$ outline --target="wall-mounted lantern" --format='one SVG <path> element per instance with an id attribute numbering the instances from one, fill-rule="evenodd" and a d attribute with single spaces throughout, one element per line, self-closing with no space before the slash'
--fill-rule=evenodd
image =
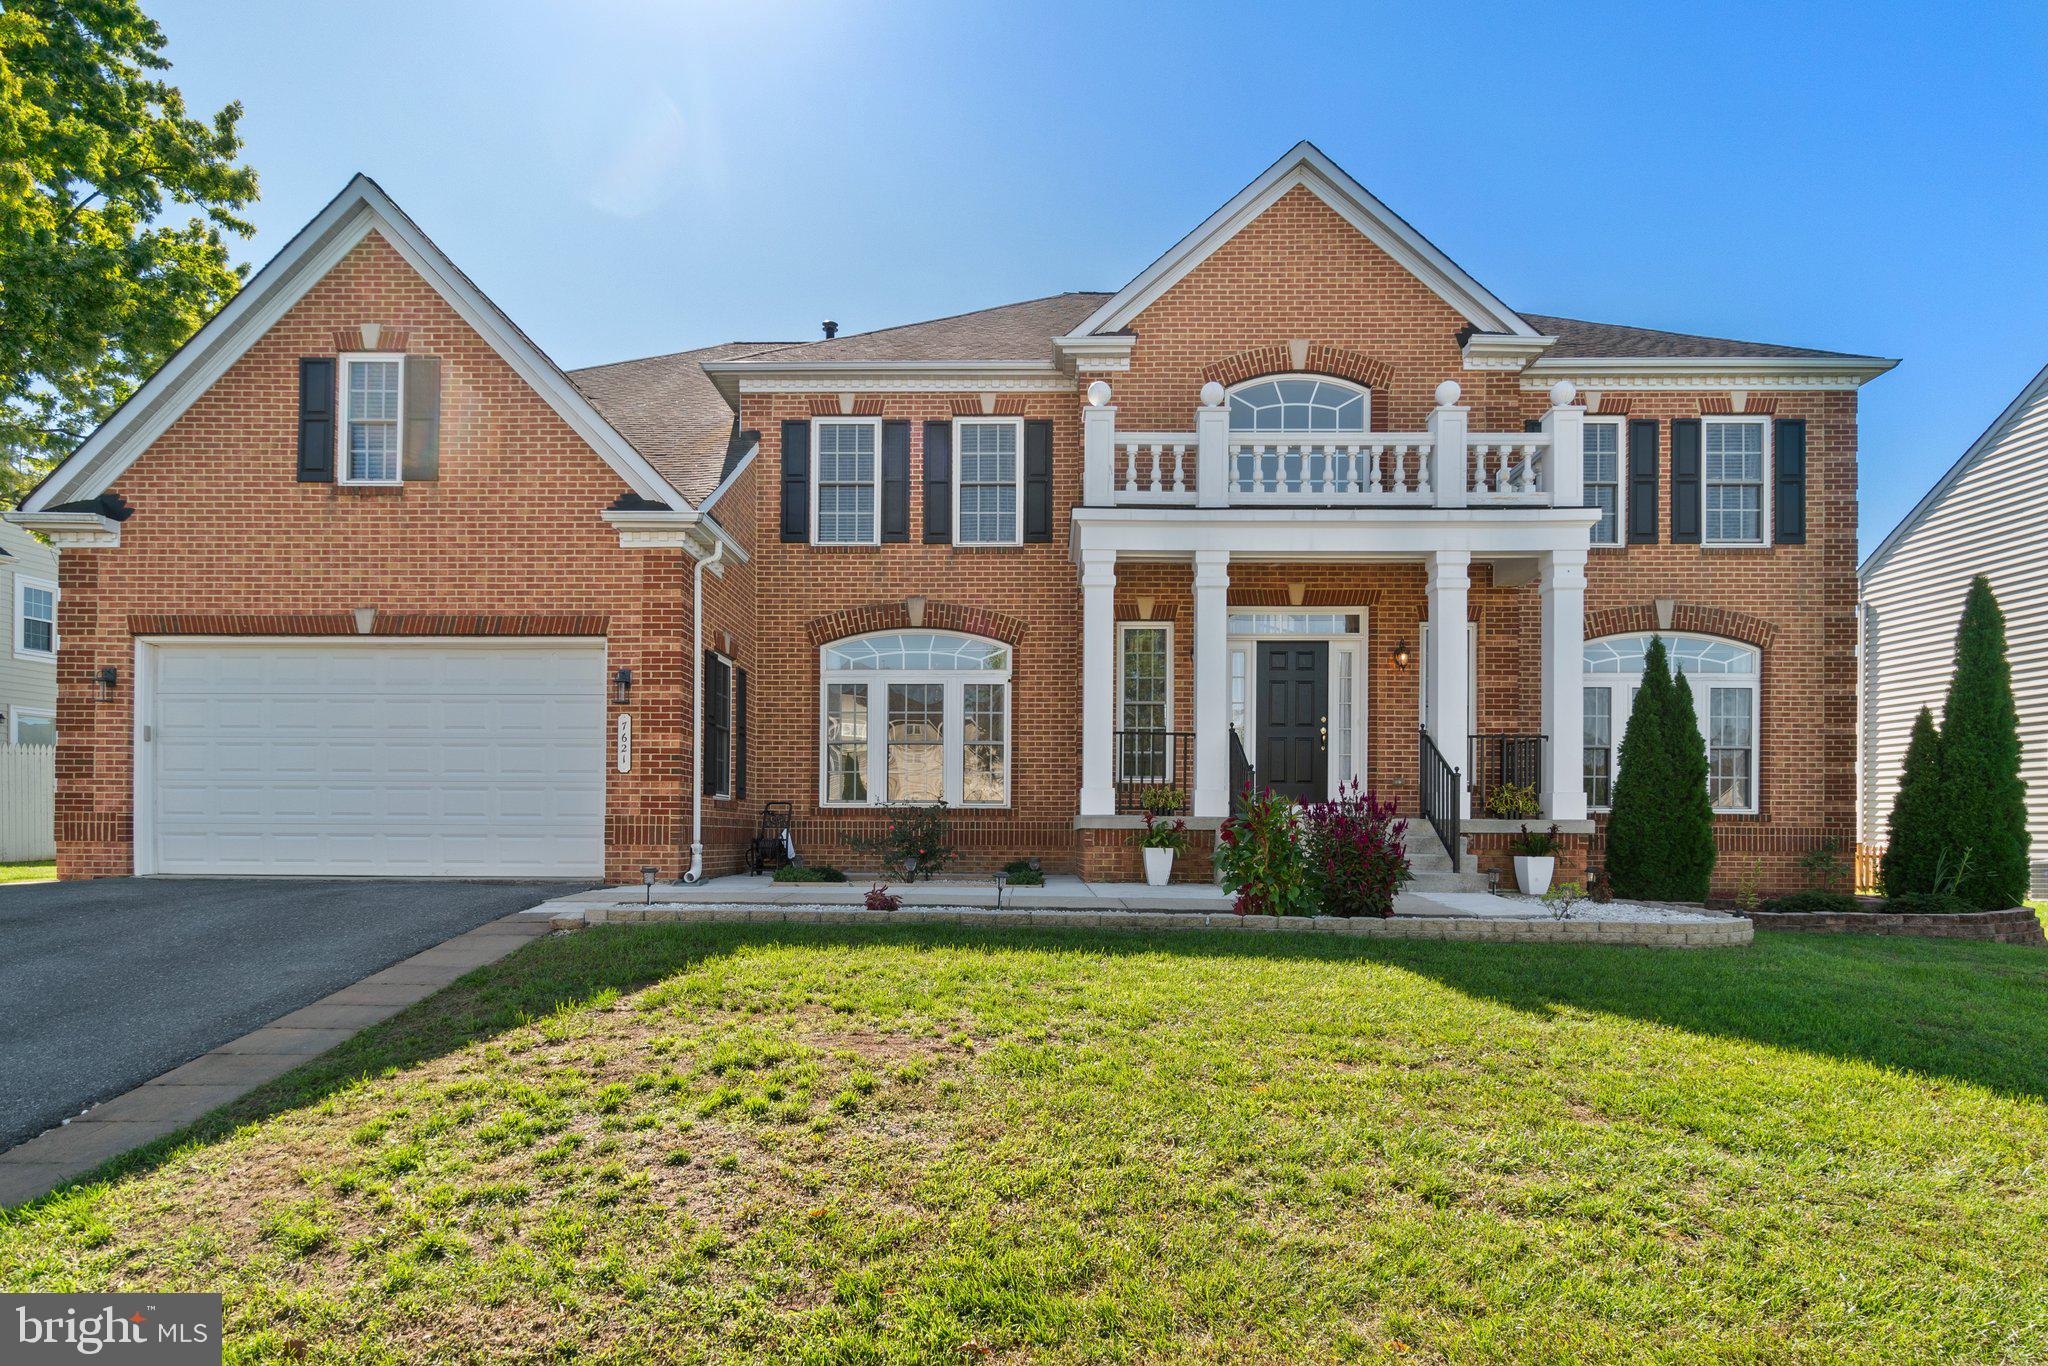
<path id="1" fill-rule="evenodd" d="M 614 674 L 614 695 L 616 703 L 622 706 L 628 703 L 632 682 L 632 670 L 628 667 L 620 667 Z"/>
<path id="2" fill-rule="evenodd" d="M 99 687 L 102 700 L 110 700 L 116 693 L 119 681 L 119 672 L 116 666 L 104 666 L 97 671 L 95 679 Z"/>
<path id="3" fill-rule="evenodd" d="M 1399 669 L 1404 670 L 1409 666 L 1411 659 L 1411 652 L 1409 646 L 1405 639 L 1395 647 L 1391 654 L 1391 658 L 1395 666 Z"/>

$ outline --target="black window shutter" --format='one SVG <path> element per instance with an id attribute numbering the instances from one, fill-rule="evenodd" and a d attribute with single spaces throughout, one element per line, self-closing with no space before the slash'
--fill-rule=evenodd
<path id="1" fill-rule="evenodd" d="M 407 481 L 433 481 L 438 479 L 438 442 L 441 408 L 441 363 L 437 357 L 407 355 L 404 360 L 404 428 L 402 458 L 402 478 Z"/>
<path id="2" fill-rule="evenodd" d="M 1030 420 L 1025 423 L 1023 540 L 1028 543 L 1049 543 L 1052 539 L 1052 422 L 1048 420 Z"/>
<path id="3" fill-rule="evenodd" d="M 1780 419 L 1775 422 L 1774 455 L 1776 474 L 1775 484 L 1774 535 L 1778 544 L 1804 544 L 1806 537 L 1806 424 L 1804 419 Z"/>
<path id="4" fill-rule="evenodd" d="M 747 794 L 747 751 L 748 747 L 747 672 L 744 668 L 734 667 L 734 759 L 733 792 L 736 798 L 745 798 Z"/>
<path id="5" fill-rule="evenodd" d="M 810 538 L 810 424 L 808 420 L 792 419 L 782 423 L 781 541 L 805 542 Z"/>
<path id="6" fill-rule="evenodd" d="M 1695 418 L 1672 420 L 1672 516 L 1671 539 L 1673 543 L 1701 543 L 1701 421 Z"/>
<path id="7" fill-rule="evenodd" d="M 296 477 L 299 482 L 333 482 L 336 441 L 336 359 L 329 357 L 300 359 L 297 468 Z"/>
<path id="8" fill-rule="evenodd" d="M 882 423 L 881 470 L 881 488 L 882 492 L 880 540 L 885 543 L 908 542 L 909 536 L 909 422 L 891 419 Z"/>
<path id="9" fill-rule="evenodd" d="M 707 795 L 718 795 L 727 789 L 730 736 L 729 687 L 726 665 L 714 652 L 706 651 L 702 656 L 704 721 L 702 791 Z"/>
<path id="10" fill-rule="evenodd" d="M 952 427 L 949 421 L 935 420 L 924 423 L 923 451 L 924 541 L 929 544 L 946 544 L 951 542 L 952 481 L 951 444 Z"/>
<path id="11" fill-rule="evenodd" d="M 1640 419 L 1628 422 L 1628 474 L 1627 541 L 1633 544 L 1654 544 L 1658 537 L 1659 432 L 1656 420 Z"/>

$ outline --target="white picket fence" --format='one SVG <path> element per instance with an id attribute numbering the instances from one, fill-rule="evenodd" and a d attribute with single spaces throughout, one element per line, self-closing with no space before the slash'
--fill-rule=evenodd
<path id="1" fill-rule="evenodd" d="M 54 824 L 55 748 L 51 746 L 0 746 L 0 862 L 47 860 L 55 857 Z"/>

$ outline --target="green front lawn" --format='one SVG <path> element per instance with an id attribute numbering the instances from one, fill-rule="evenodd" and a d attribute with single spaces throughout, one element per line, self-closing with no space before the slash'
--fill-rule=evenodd
<path id="1" fill-rule="evenodd" d="M 47 880 L 56 878 L 55 862 L 16 862 L 12 863 L 0 863 L 0 883 Z"/>
<path id="2" fill-rule="evenodd" d="M 2048 1353 L 2048 952 L 1996 945 L 1766 934 L 1752 949 L 1696 952 L 1202 935 L 1143 937 L 737 926 L 608 928 L 542 941 L 269 1088 L 185 1145 L 130 1159 L 115 1177 L 0 1219 L 0 1289 L 217 1289 L 227 1292 L 229 1359 L 938 1359 L 1722 1358 L 1750 1360 L 2033 1359 Z"/>

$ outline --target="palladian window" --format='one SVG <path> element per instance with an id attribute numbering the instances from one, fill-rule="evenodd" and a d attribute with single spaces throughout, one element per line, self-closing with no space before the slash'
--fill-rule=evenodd
<path id="1" fill-rule="evenodd" d="M 1010 648 L 1000 642 L 949 632 L 906 631 L 854 637 L 828 644 L 821 651 L 822 710 L 821 758 L 823 802 L 841 806 L 945 803 L 956 806 L 1005 806 L 1009 802 Z"/>
<path id="2" fill-rule="evenodd" d="M 1229 395 L 1230 430 L 1242 433 L 1337 434 L 1365 432 L 1369 425 L 1369 396 L 1366 391 L 1338 380 L 1312 376 L 1287 376 L 1254 381 L 1239 387 Z"/>
<path id="3" fill-rule="evenodd" d="M 1707 748 L 1709 793 L 1715 811 L 1740 814 L 1756 812 L 1760 713 L 1760 654 L 1753 646 L 1706 636 L 1666 633 L 1664 639 L 1673 669 L 1685 675 L 1692 691 L 1698 725 Z M 1588 805 L 1596 810 L 1610 808 L 1623 738 L 1639 686 L 1651 632 L 1592 639 L 1584 645 L 1584 776 Z"/>

